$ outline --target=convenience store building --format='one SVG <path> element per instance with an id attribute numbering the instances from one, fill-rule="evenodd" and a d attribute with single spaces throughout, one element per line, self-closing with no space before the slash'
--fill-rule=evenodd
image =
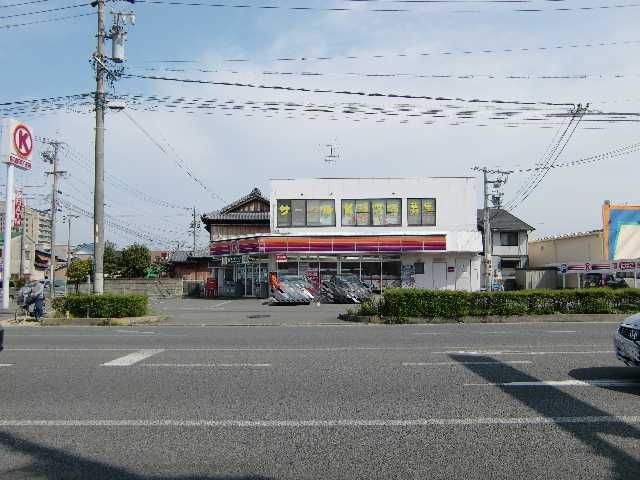
<path id="1" fill-rule="evenodd" d="M 211 236 L 210 250 L 214 261 L 213 274 L 219 286 L 220 294 L 267 297 L 269 273 L 274 272 L 281 278 L 289 276 L 303 277 L 312 288 L 336 275 L 356 275 L 376 291 L 397 287 L 475 291 L 480 289 L 480 271 L 482 240 L 476 221 L 476 183 L 473 177 L 341 178 L 272 179 L 268 207 L 264 198 L 262 206 L 269 211 L 269 231 L 262 227 L 258 232 L 231 236 Z M 242 209 L 242 203 L 234 202 L 235 208 Z"/>

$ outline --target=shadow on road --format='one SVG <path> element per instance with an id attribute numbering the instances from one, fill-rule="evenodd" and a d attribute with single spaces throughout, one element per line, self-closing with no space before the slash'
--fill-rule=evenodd
<path id="1" fill-rule="evenodd" d="M 598 388 L 602 388 L 635 395 L 640 395 L 640 368 L 634 367 L 623 367 L 592 367 L 576 369 L 570 371 L 569 376 L 578 380 L 590 380 L 597 379 L 618 381 L 637 382 L 638 387 L 627 387 L 607 385 L 598 385 Z"/>
<path id="2" fill-rule="evenodd" d="M 120 467 L 40 444 L 5 431 L 0 431 L 0 447 L 18 454 L 29 456 L 32 462 L 28 465 L 17 469 L 0 471 L 0 478 L 7 480 L 31 479 L 48 480 L 145 480 L 271 480 L 266 476 L 248 474 L 242 475 L 187 475 L 183 476 L 141 475 Z"/>
<path id="3" fill-rule="evenodd" d="M 640 462 L 624 450 L 610 443 L 603 438 L 607 435 L 640 440 L 640 430 L 630 424 L 602 422 L 598 423 L 571 423 L 558 420 L 555 425 L 592 449 L 594 454 L 608 459 L 612 466 L 612 479 L 639 479 Z M 542 416 L 553 420 L 562 417 L 610 417 L 611 413 L 601 410 L 553 386 L 537 387 L 516 387 L 505 385 L 498 385 L 490 388 L 498 388 Z M 449 357 L 458 362 L 475 362 L 462 365 L 489 383 L 501 383 L 515 381 L 538 382 L 539 379 L 489 356 L 467 355 L 456 354 Z M 499 362 L 499 368 L 489 368 L 476 362 Z"/>

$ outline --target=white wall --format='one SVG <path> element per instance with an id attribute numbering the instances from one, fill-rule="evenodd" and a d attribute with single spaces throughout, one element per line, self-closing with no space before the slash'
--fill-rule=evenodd
<path id="1" fill-rule="evenodd" d="M 455 254 L 449 253 L 445 254 L 421 253 L 406 253 L 401 256 L 402 265 L 410 265 L 420 262 L 424 262 L 424 274 L 418 274 L 414 275 L 416 289 L 434 289 L 434 272 L 440 264 L 445 264 L 446 277 L 445 284 L 443 289 L 452 290 L 479 291 L 480 287 L 480 273 L 481 259 L 479 255 L 465 253 Z"/>
<path id="2" fill-rule="evenodd" d="M 493 251 L 493 255 L 498 256 L 528 256 L 528 233 L 523 231 L 518 231 L 518 246 L 502 246 L 501 243 L 500 232 L 493 232 L 492 237 Z"/>
<path id="3" fill-rule="evenodd" d="M 420 178 L 353 178 L 279 179 L 271 180 L 271 226 L 272 232 L 306 235 L 339 231 L 345 233 L 362 234 L 397 234 L 399 229 L 404 233 L 431 233 L 451 231 L 466 231 L 477 232 L 476 205 L 476 180 L 471 177 L 434 177 Z M 402 198 L 402 227 L 373 227 L 341 226 L 341 199 L 376 199 L 379 198 Z M 336 227 L 315 227 L 307 228 L 299 227 L 277 228 L 277 199 L 335 199 Z M 431 227 L 407 225 L 407 198 L 436 198 L 436 226 Z"/>

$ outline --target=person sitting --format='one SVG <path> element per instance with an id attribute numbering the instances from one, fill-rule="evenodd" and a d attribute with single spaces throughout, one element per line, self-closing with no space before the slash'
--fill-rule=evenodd
<path id="1" fill-rule="evenodd" d="M 33 281 L 28 285 L 29 291 L 28 295 L 26 299 L 25 306 L 28 309 L 31 304 L 34 304 L 34 315 L 37 322 L 43 316 L 44 310 L 44 286 L 41 282 L 37 281 Z"/>

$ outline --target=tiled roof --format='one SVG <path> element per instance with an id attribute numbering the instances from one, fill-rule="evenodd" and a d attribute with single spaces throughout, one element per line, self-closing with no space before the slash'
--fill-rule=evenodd
<path id="1" fill-rule="evenodd" d="M 269 201 L 262 193 L 258 188 L 254 188 L 250 193 L 238 199 L 226 206 L 219 210 L 218 212 L 223 214 L 229 212 L 238 206 L 253 200 L 260 200 L 269 203 Z"/>
<path id="2" fill-rule="evenodd" d="M 183 263 L 187 262 L 191 259 L 200 258 L 206 258 L 211 257 L 210 249 L 206 248 L 202 248 L 204 249 L 199 249 L 194 252 L 185 250 L 179 250 L 172 253 L 169 259 L 170 262 L 177 263 Z"/>
<path id="3" fill-rule="evenodd" d="M 503 209 L 490 208 L 489 213 L 491 226 L 491 230 L 504 231 L 517 231 L 521 230 L 532 231 L 535 229 L 507 211 Z M 484 211 L 483 209 L 477 209 L 477 224 L 479 229 L 483 229 Z"/>
<path id="4" fill-rule="evenodd" d="M 209 220 L 236 220 L 234 221 L 243 220 L 263 220 L 268 221 L 270 218 L 270 212 L 248 212 L 228 213 L 224 213 L 220 211 L 213 211 L 203 217 Z"/>

